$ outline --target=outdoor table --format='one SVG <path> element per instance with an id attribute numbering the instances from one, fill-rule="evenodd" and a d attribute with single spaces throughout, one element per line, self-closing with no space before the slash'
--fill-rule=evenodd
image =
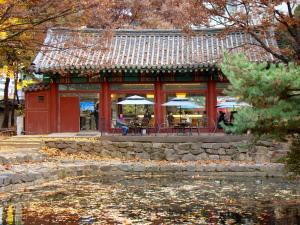
<path id="1" fill-rule="evenodd" d="M 177 123 L 174 127 L 175 129 L 179 129 L 178 130 L 177 134 L 181 133 L 184 134 L 185 132 L 185 128 L 189 127 L 190 125 L 190 123 L 184 122 L 179 122 L 181 123 Z"/>
<path id="2" fill-rule="evenodd" d="M 146 126 L 144 126 L 140 123 L 131 123 L 129 126 L 129 128 L 131 128 L 134 134 L 138 134 L 143 135 L 143 130 L 145 129 L 147 133 L 147 131 L 148 127 Z"/>

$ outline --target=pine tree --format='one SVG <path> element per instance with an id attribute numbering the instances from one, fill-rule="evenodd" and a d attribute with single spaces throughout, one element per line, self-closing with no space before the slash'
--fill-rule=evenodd
<path id="1" fill-rule="evenodd" d="M 261 136 L 264 135 L 271 135 L 276 137 L 283 138 L 287 135 L 293 136 L 293 142 L 291 146 L 291 151 L 288 156 L 286 161 L 288 169 L 296 174 L 300 174 L 300 147 L 299 143 L 300 125 L 300 66 L 292 63 L 288 64 L 277 64 L 257 63 L 249 62 L 244 55 L 239 54 L 235 55 L 231 55 L 225 54 L 224 61 L 222 65 L 222 71 L 230 81 L 230 85 L 226 93 L 231 96 L 239 96 L 239 99 L 248 103 L 253 107 L 245 107 L 239 110 L 234 119 L 234 123 L 232 127 L 225 127 L 225 130 L 235 133 L 244 133 L 250 130 L 255 135 Z"/>
<path id="2" fill-rule="evenodd" d="M 239 96 L 241 100 L 251 104 L 253 106 L 241 109 L 235 117 L 235 125 L 232 131 L 236 133 L 243 133 L 250 129 L 254 133 L 261 135 L 266 134 L 271 134 L 279 136 L 289 133 L 299 133 L 300 129 L 300 67 L 292 63 L 287 65 L 281 63 L 277 64 L 257 63 L 249 62 L 244 55 L 239 54 L 235 55 L 226 55 L 222 67 L 222 71 L 230 81 L 230 85 L 226 93 L 231 96 Z"/>

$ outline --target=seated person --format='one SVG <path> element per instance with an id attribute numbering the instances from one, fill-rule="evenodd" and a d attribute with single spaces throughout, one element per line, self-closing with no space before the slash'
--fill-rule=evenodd
<path id="1" fill-rule="evenodd" d="M 172 127 L 174 124 L 174 117 L 172 113 L 170 112 L 167 117 L 168 125 L 170 127 Z"/>
<path id="2" fill-rule="evenodd" d="M 186 123 L 187 126 L 191 125 L 191 120 L 188 114 L 186 113 L 184 113 L 182 117 L 183 122 Z"/>
<path id="3" fill-rule="evenodd" d="M 127 135 L 128 133 L 129 128 L 128 127 L 124 119 L 123 114 L 120 114 L 118 119 L 116 121 L 116 127 L 118 128 L 122 128 L 122 133 L 123 135 Z"/>

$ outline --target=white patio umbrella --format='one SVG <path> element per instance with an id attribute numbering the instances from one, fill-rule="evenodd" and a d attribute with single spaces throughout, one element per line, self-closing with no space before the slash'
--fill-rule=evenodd
<path id="1" fill-rule="evenodd" d="M 243 102 L 229 101 L 230 102 L 225 102 L 221 103 L 216 106 L 218 108 L 235 108 L 243 107 L 247 107 L 251 106 L 247 103 Z"/>
<path id="2" fill-rule="evenodd" d="M 200 105 L 199 106 L 196 102 L 195 104 L 188 106 L 181 106 L 181 110 L 182 109 L 201 109 L 206 108 L 204 106 Z M 180 106 L 178 106 L 179 107 L 180 109 Z"/>
<path id="3" fill-rule="evenodd" d="M 135 107 L 135 116 L 136 114 L 136 105 L 153 105 L 154 103 L 148 100 L 141 96 L 135 95 L 131 96 L 126 98 L 126 99 L 119 102 L 116 104 L 127 105 L 134 105 Z"/>
<path id="4" fill-rule="evenodd" d="M 167 102 L 161 105 L 166 106 L 176 106 L 180 108 L 180 123 L 181 121 L 181 109 L 184 108 L 194 109 L 197 108 L 204 108 L 204 107 L 192 101 L 187 98 L 181 98 L 178 97 L 174 98 Z"/>

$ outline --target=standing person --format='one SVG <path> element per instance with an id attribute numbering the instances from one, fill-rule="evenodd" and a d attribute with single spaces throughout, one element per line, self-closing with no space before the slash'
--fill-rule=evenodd
<path id="1" fill-rule="evenodd" d="M 144 115 L 144 118 L 149 120 L 150 121 L 152 116 L 151 113 L 150 113 L 148 108 L 147 108 Z"/>
<path id="2" fill-rule="evenodd" d="M 227 124 L 227 122 L 225 118 L 225 113 L 223 111 L 219 111 L 219 115 L 217 123 L 217 127 L 218 129 L 222 129 L 221 122 L 224 122 L 222 123 Z"/>
<path id="3" fill-rule="evenodd" d="M 98 130 L 99 126 L 99 102 L 96 102 L 94 110 L 94 115 L 96 127 L 96 130 Z"/>

